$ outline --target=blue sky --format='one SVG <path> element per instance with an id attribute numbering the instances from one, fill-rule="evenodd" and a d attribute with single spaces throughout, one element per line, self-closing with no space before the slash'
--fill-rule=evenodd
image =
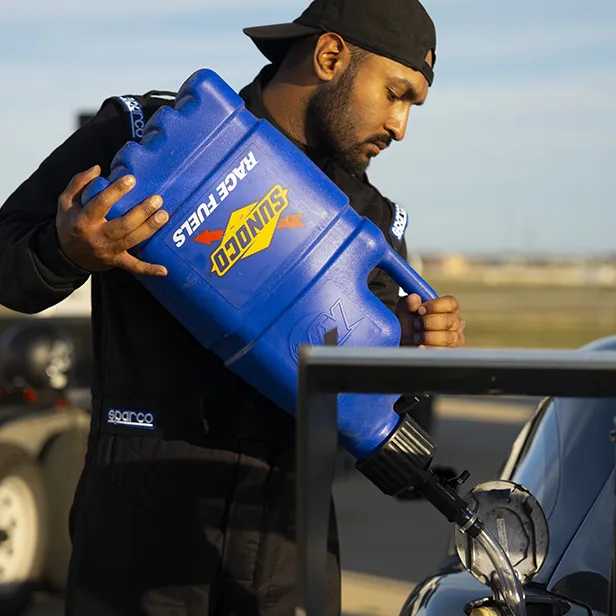
<path id="1" fill-rule="evenodd" d="M 413 112 L 406 140 L 383 153 L 371 167 L 371 180 L 389 197 L 405 206 L 411 217 L 406 239 L 413 250 L 424 252 L 529 252 L 589 255 L 616 251 L 616 3 L 612 0 L 424 0 L 437 25 L 438 40 L 436 80 L 425 106 Z M 94 4 L 72 0 L 22 0 L 3 4 L 0 25 L 0 124 L 4 145 L 0 157 L 0 204 L 75 127 L 77 112 L 96 109 L 107 96 L 159 89 L 176 90 L 191 73 L 204 66 L 216 70 L 236 89 L 249 82 L 265 61 L 240 30 L 246 26 L 293 20 L 306 6 L 305 0 L 111 0 Z"/>

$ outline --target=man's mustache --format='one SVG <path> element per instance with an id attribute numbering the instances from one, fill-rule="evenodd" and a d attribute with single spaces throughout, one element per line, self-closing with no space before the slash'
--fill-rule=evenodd
<path id="1" fill-rule="evenodd" d="M 383 134 L 379 135 L 375 135 L 364 141 L 365 144 L 373 144 L 379 146 L 383 146 L 383 149 L 388 148 L 391 144 L 393 140 L 392 136 L 388 134 Z"/>

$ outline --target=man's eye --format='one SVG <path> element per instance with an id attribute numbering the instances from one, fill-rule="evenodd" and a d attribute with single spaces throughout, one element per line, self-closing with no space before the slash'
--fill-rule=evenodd
<path id="1" fill-rule="evenodd" d="M 395 92 L 388 88 L 387 91 L 387 95 L 388 99 L 392 102 L 398 101 L 401 99 L 400 98 Z"/>

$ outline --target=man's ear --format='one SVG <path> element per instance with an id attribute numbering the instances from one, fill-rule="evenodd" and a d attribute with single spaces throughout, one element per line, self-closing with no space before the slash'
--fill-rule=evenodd
<path id="1" fill-rule="evenodd" d="M 434 68 L 434 54 L 432 50 L 430 50 L 426 55 L 425 60 L 431 68 Z"/>
<path id="2" fill-rule="evenodd" d="M 346 43 L 338 34 L 332 33 L 326 33 L 319 37 L 314 49 L 313 56 L 313 69 L 319 80 L 328 82 L 333 80 L 336 76 L 342 73 L 348 66 L 350 62 L 350 51 Z"/>

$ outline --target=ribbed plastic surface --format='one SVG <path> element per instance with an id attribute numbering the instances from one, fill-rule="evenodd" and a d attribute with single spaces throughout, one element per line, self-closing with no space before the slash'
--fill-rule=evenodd
<path id="1" fill-rule="evenodd" d="M 129 172 L 137 178 L 136 187 L 110 210 L 109 219 L 123 214 L 152 194 L 160 194 L 171 219 L 164 228 L 134 251 L 139 258 L 167 266 L 168 277 L 139 277 L 142 283 L 203 345 L 220 356 L 228 367 L 288 412 L 296 412 L 298 348 L 303 344 L 322 344 L 325 332 L 337 326 L 340 345 L 367 346 L 398 346 L 400 333 L 398 319 L 369 291 L 366 281 L 371 270 L 377 266 L 387 271 L 407 292 L 418 292 L 425 300 L 437 295 L 387 243 L 380 229 L 351 209 L 347 197 L 304 154 L 266 121 L 259 120 L 246 110 L 242 100 L 214 71 L 200 70 L 181 87 L 174 108 L 162 107 L 147 123 L 141 143 L 128 142 L 114 157 L 109 182 Z M 393 431 L 399 420 L 392 407 L 397 396 L 343 395 L 340 401 L 339 427 L 342 444 L 360 460 L 368 455 Z M 108 184 L 100 179 L 84 197 L 84 202 Z"/>
<path id="2" fill-rule="evenodd" d="M 358 470 L 387 495 L 394 495 L 409 485 L 410 480 L 429 466 L 435 451 L 435 444 L 430 438 L 412 419 L 405 415 L 400 421 L 400 425 L 372 456 L 364 462 L 357 465 Z"/>

